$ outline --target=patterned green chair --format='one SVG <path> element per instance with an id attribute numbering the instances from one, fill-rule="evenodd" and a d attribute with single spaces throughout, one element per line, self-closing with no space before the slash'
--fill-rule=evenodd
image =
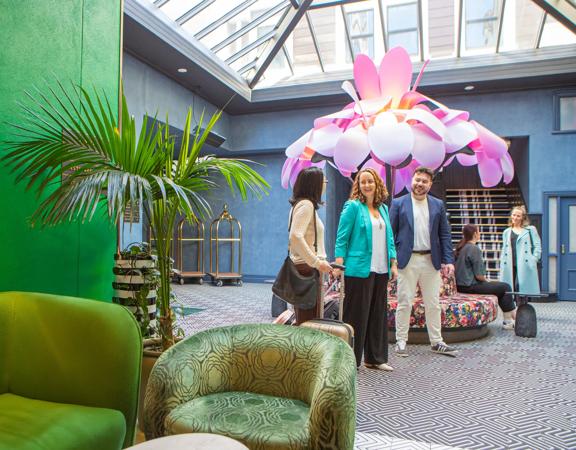
<path id="1" fill-rule="evenodd" d="M 355 432 L 356 398 L 356 367 L 353 352 L 341 339 L 316 330 L 278 325 L 252 324 L 211 329 L 187 338 L 164 353 L 153 368 L 146 391 L 143 428 L 147 439 L 180 433 L 201 432 L 225 435 L 242 442 L 252 450 L 263 449 L 325 449 L 344 450 L 353 448 Z"/>

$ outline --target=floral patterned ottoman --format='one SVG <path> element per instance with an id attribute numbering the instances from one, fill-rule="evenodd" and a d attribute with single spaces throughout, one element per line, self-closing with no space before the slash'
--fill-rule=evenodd
<path id="1" fill-rule="evenodd" d="M 442 309 L 442 329 L 443 337 L 446 342 L 458 342 L 477 339 L 486 335 L 488 331 L 486 325 L 496 319 L 498 311 L 497 297 L 492 295 L 465 294 L 456 292 L 456 285 L 454 277 L 443 277 L 440 295 L 440 302 Z M 418 288 L 410 320 L 409 343 L 428 343 L 425 319 L 425 310 L 420 291 Z M 397 303 L 396 292 L 396 281 L 388 283 L 388 319 L 389 337 L 392 342 L 396 339 L 394 335 Z"/>

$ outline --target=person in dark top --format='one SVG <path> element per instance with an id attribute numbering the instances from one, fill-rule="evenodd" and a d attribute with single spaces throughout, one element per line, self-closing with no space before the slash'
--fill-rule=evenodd
<path id="1" fill-rule="evenodd" d="M 480 248 L 476 245 L 480 238 L 480 233 L 475 225 L 468 224 L 463 227 L 463 236 L 461 240 L 457 245 L 455 253 L 456 257 L 455 274 L 458 292 L 467 293 L 496 295 L 504 316 L 503 329 L 513 330 L 514 326 L 514 316 L 516 307 L 512 295 L 506 293 L 513 291 L 508 283 L 496 281 L 487 281 L 485 274 L 485 265 Z"/>

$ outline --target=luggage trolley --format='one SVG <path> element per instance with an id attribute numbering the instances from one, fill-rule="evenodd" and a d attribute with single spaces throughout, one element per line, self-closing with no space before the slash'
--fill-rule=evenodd
<path id="1" fill-rule="evenodd" d="M 238 286 L 242 286 L 241 264 L 242 258 L 242 232 L 240 222 L 229 213 L 227 204 L 225 204 L 222 212 L 219 217 L 213 220 L 210 226 L 210 272 L 207 274 L 212 278 L 212 282 L 219 287 L 223 285 L 224 280 L 229 280 L 236 283 Z M 230 244 L 230 272 L 220 272 L 220 253 L 219 249 L 221 243 Z M 230 237 L 219 237 L 220 228 L 220 224 L 225 221 L 229 222 L 230 228 Z M 237 272 L 234 271 L 235 267 L 235 251 L 236 243 L 238 248 L 237 253 L 237 264 L 236 266 Z M 238 231 L 237 237 L 235 237 L 235 227 Z"/>
<path id="2" fill-rule="evenodd" d="M 177 267 L 174 268 L 174 276 L 182 286 L 186 279 L 193 279 L 197 280 L 198 284 L 202 284 L 205 275 L 204 250 L 204 241 L 205 229 L 203 223 L 194 218 L 190 223 L 194 231 L 191 237 L 184 237 L 184 225 L 187 223 L 186 218 L 182 218 L 177 225 L 176 250 L 176 257 Z M 196 264 L 190 268 L 192 270 L 185 270 L 184 265 L 184 242 L 196 243 Z"/>

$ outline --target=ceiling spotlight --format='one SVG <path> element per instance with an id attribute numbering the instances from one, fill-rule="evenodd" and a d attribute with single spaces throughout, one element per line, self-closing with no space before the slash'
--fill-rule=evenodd
<path id="1" fill-rule="evenodd" d="M 471 91 L 475 89 L 475 86 L 471 85 L 468 85 L 464 87 L 464 90 L 467 91 Z"/>
<path id="2" fill-rule="evenodd" d="M 188 71 L 188 69 L 184 68 L 179 68 L 176 70 L 180 73 L 187 73 Z"/>

